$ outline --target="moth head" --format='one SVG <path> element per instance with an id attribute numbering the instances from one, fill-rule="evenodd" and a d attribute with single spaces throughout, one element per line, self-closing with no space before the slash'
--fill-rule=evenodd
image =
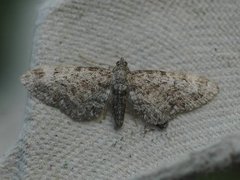
<path id="1" fill-rule="evenodd" d="M 128 63 L 125 61 L 123 57 L 121 57 L 119 61 L 116 62 L 116 66 L 118 66 L 127 67 Z"/>

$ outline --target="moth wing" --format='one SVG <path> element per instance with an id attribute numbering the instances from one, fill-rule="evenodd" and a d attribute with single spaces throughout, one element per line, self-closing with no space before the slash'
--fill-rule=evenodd
<path id="1" fill-rule="evenodd" d="M 104 109 L 109 98 L 110 92 L 111 74 L 112 74 L 111 70 L 102 68 L 91 67 L 69 66 L 41 66 L 29 71 L 20 78 L 24 86 L 27 88 L 31 95 L 32 95 L 44 103 L 51 106 L 58 108 L 73 119 L 78 120 L 88 120 L 93 119 L 99 116 Z"/>
<path id="2" fill-rule="evenodd" d="M 218 92 L 218 87 L 216 83 L 210 81 L 204 77 L 195 75 L 191 75 L 186 73 L 167 72 L 163 71 L 151 70 L 142 71 L 132 71 L 128 78 L 129 88 L 129 94 L 128 101 L 134 111 L 138 114 L 142 116 L 145 121 L 151 124 L 158 125 L 163 125 L 179 113 L 190 111 L 205 104 L 213 98 Z"/>

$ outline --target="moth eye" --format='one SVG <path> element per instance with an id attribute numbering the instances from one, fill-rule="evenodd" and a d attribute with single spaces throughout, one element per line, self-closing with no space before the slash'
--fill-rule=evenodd
<path id="1" fill-rule="evenodd" d="M 127 66 L 127 62 L 125 60 L 124 65 L 125 66 Z"/>
<path id="2" fill-rule="evenodd" d="M 120 65 L 120 61 L 117 61 L 116 64 L 118 67 Z"/>

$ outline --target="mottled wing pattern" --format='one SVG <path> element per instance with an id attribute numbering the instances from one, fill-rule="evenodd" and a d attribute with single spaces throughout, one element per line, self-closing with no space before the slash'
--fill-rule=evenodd
<path id="1" fill-rule="evenodd" d="M 37 68 L 30 71 L 23 75 L 21 79 L 23 83 L 32 95 L 44 103 L 51 106 L 58 108 L 63 112 L 75 120 L 88 120 L 93 119 L 100 115 L 104 109 L 107 102 L 109 98 L 110 92 L 110 86 L 112 73 L 111 70 L 106 69 L 102 68 L 92 67 L 66 66 L 41 66 Z"/>
<path id="2" fill-rule="evenodd" d="M 137 114 L 141 115 L 145 121 L 151 124 L 157 125 L 161 125 L 165 123 L 174 117 L 178 113 L 190 111 L 206 103 L 214 97 L 218 92 L 218 88 L 216 84 L 201 76 L 192 75 L 184 73 L 169 72 L 153 70 L 140 70 L 138 71 L 134 71 L 128 76 L 129 90 L 129 103 Z"/>

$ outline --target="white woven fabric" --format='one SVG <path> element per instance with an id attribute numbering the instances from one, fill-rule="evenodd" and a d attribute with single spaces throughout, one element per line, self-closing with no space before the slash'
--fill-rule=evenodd
<path id="1" fill-rule="evenodd" d="M 117 0 L 62 0 L 54 1 L 48 0 L 41 9 L 36 27 L 32 58 L 33 66 L 37 64 L 76 64 L 86 66 L 90 64 L 97 66 L 101 63 L 112 65 L 122 56 L 128 61 L 131 70 L 142 69 L 160 69 L 185 71 L 204 75 L 219 83 L 220 92 L 215 99 L 208 104 L 194 111 L 180 115 L 169 124 L 168 128 L 162 131 L 150 131 L 145 133 L 144 126 L 139 120 L 127 113 L 125 119 L 124 125 L 121 130 L 115 132 L 111 118 L 111 112 L 102 118 L 102 122 L 94 121 L 81 123 L 73 121 L 56 109 L 45 105 L 34 99 L 29 99 L 27 115 L 21 137 L 13 150 L 5 157 L 1 159 L 0 170 L 0 179 L 111 179 L 146 178 L 170 179 L 174 177 L 180 177 L 194 171 L 201 171 L 207 168 L 213 168 L 222 164 L 228 165 L 233 162 L 232 156 L 240 154 L 239 141 L 235 138 L 226 146 L 222 140 L 229 135 L 238 134 L 240 129 L 240 70 L 240 22 L 240 1 L 208 0 L 201 1 L 175 0 L 158 1 L 142 0 L 121 1 Z M 216 158 L 222 155 L 228 159 L 227 163 Z M 219 143 L 211 148 L 209 154 L 208 148 L 217 143 Z M 204 164 L 211 161 L 210 165 Z"/>

